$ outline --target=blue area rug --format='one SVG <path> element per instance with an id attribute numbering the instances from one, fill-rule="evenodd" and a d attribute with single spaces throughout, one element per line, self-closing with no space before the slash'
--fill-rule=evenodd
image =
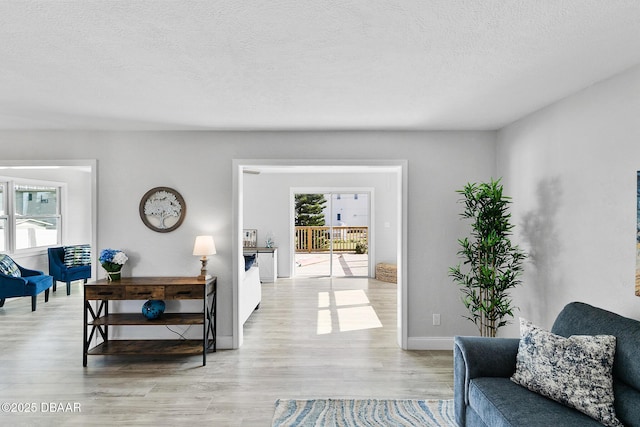
<path id="1" fill-rule="evenodd" d="M 336 399 L 291 400 L 279 399 L 275 405 L 272 427 L 374 427 L 386 426 L 401 427 L 456 427 L 453 400 L 388 400 L 366 399 L 360 400 Z"/>

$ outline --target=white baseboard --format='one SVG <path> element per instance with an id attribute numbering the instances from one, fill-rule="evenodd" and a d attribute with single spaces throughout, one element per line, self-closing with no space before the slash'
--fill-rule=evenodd
<path id="1" fill-rule="evenodd" d="M 454 337 L 408 337 L 408 350 L 453 350 L 454 346 Z M 233 349 L 233 340 L 232 336 L 217 336 L 217 349 L 226 350 Z"/>
<path id="2" fill-rule="evenodd" d="M 454 337 L 409 337 L 407 342 L 409 350 L 453 350 L 454 346 Z"/>

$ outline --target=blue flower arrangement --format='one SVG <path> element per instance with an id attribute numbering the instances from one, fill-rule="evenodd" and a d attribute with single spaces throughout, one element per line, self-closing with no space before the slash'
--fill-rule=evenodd
<path id="1" fill-rule="evenodd" d="M 109 280 L 120 280 L 120 272 L 123 266 L 127 262 L 128 258 L 124 252 L 120 250 L 112 249 L 103 249 L 100 253 L 99 260 L 103 268 L 107 271 Z"/>

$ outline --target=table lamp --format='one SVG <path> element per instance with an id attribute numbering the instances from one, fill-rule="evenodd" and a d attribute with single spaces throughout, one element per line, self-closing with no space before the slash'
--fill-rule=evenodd
<path id="1" fill-rule="evenodd" d="M 200 274 L 197 278 L 199 280 L 205 280 L 207 276 L 207 272 L 206 267 L 208 260 L 206 255 L 211 255 L 216 254 L 216 250 L 214 241 L 212 236 L 202 235 L 204 236 L 197 236 L 195 242 L 193 252 L 193 256 L 202 256 L 201 261 L 202 265 L 201 269 Z"/>

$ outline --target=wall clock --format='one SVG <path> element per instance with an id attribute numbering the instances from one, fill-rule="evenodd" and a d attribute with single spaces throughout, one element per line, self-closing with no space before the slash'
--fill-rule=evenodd
<path id="1" fill-rule="evenodd" d="M 144 224 L 149 228 L 158 232 L 169 232 L 174 230 L 180 226 L 183 221 L 186 214 L 186 205 L 183 198 L 176 190 L 166 187 L 155 187 L 148 191 L 142 198 L 140 202 L 139 209 L 140 216 Z"/>

